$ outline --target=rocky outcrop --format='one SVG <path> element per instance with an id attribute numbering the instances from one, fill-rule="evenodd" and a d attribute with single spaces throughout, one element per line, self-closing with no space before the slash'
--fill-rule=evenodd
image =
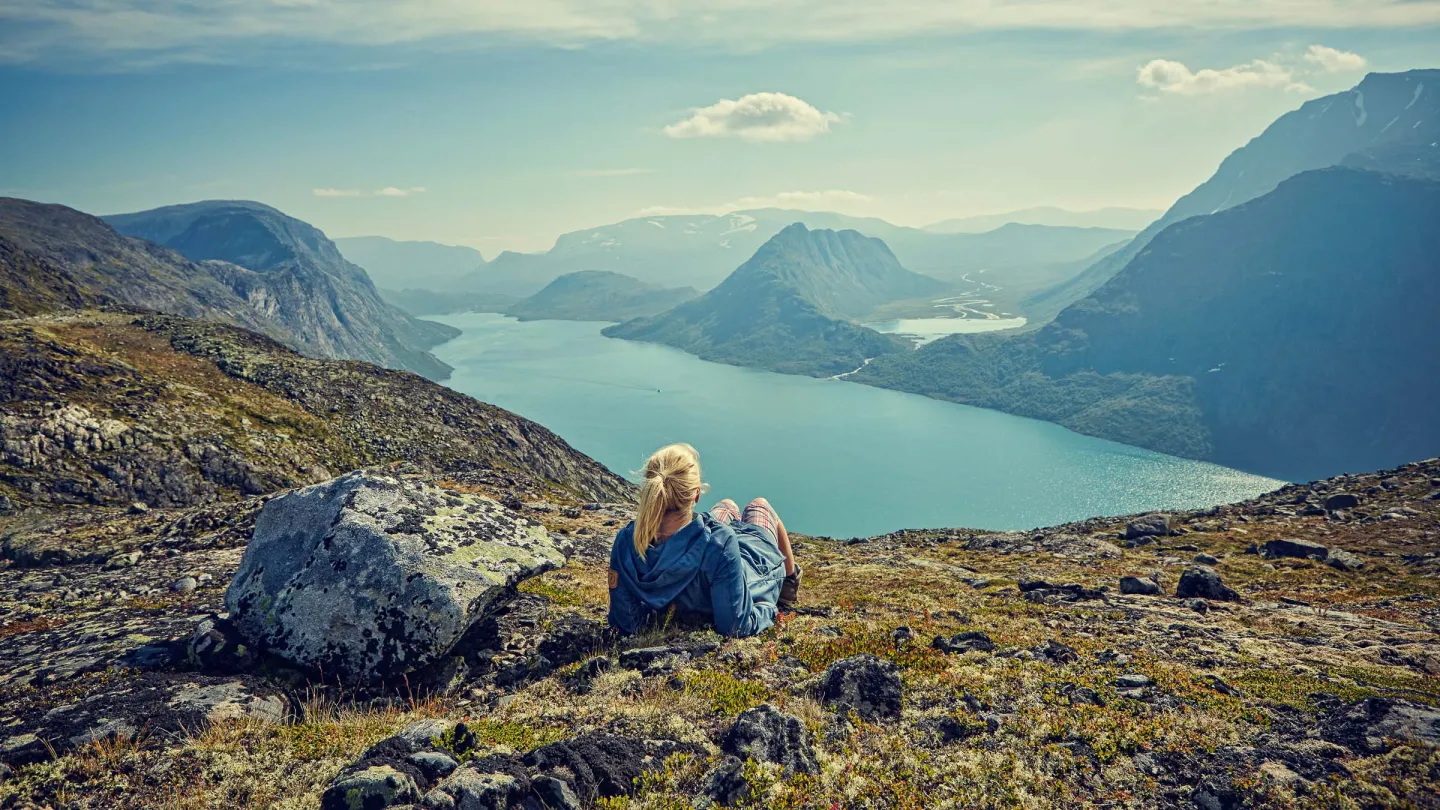
<path id="1" fill-rule="evenodd" d="M 449 492 L 408 479 L 357 472 L 324 484 L 280 496 L 266 504 L 225 601 L 233 622 L 251 642 L 305 668 L 352 683 L 392 682 L 443 657 L 509 588 L 527 577 L 564 564 L 564 555 L 543 528 L 529 523 L 488 498 Z"/>
<path id="2" fill-rule="evenodd" d="M 322 796 L 321 810 L 381 810 L 415 803 L 429 809 L 492 810 L 543 808 L 547 810 L 574 810 L 593 805 L 597 800 L 634 795 L 640 777 L 661 767 L 665 758 L 676 753 L 696 754 L 696 747 L 667 740 L 648 740 L 601 733 L 586 734 L 539 747 L 524 754 L 486 753 L 482 743 L 465 723 L 425 719 L 376 744 L 338 776 Z"/>
<path id="3" fill-rule="evenodd" d="M 261 336 L 234 328 L 171 317 L 91 313 L 0 323 L 0 494 L 15 508 L 39 503 L 177 507 L 255 496 L 326 480 L 351 468 L 405 461 L 419 469 L 458 478 L 483 474 L 499 489 L 568 489 L 578 500 L 628 500 L 631 486 L 539 425 L 411 375 L 360 364 L 307 359 Z"/>

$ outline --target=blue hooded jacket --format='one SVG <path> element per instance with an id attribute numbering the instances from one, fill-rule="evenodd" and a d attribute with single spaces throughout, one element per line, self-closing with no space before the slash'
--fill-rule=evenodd
<path id="1" fill-rule="evenodd" d="M 611 552 L 610 569 L 617 573 L 615 586 L 610 589 L 609 623 L 624 634 L 637 633 L 650 618 L 672 605 L 681 610 L 711 614 L 717 631 L 729 637 L 752 636 L 772 626 L 776 615 L 778 595 L 784 576 L 784 559 L 773 536 L 763 527 L 738 521 L 724 525 L 707 514 L 700 515 L 664 541 L 650 546 L 644 559 L 634 550 L 633 522 L 618 532 Z"/>

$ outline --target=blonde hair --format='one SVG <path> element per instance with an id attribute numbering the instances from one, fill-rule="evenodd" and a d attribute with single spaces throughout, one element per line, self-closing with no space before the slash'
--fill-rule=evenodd
<path id="1" fill-rule="evenodd" d="M 645 465 L 633 533 L 633 540 L 636 551 L 643 559 L 649 547 L 656 541 L 664 516 L 673 509 L 692 512 L 697 495 L 703 491 L 698 453 L 690 444 L 677 443 L 663 447 L 650 456 Z"/>

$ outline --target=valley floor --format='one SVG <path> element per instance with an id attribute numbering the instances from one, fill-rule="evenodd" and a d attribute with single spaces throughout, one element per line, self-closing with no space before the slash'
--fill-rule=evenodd
<path id="1" fill-rule="evenodd" d="M 219 609 L 261 499 L 174 511 L 79 508 L 11 516 L 0 523 L 0 761 L 0 808 L 315 808 L 330 781 L 370 746 L 419 718 L 466 719 L 484 752 L 520 752 L 590 731 L 687 745 L 603 808 L 689 808 L 717 757 L 717 743 L 740 712 L 767 702 L 799 717 L 814 738 L 820 773 L 788 776 L 769 765 L 747 765 L 751 808 L 1265 807 L 1284 808 L 1436 807 L 1440 791 L 1440 460 L 1384 473 L 1289 487 L 1247 503 L 1171 515 L 1172 533 L 1127 545 L 1125 519 L 1098 519 L 1030 532 L 904 531 L 855 543 L 797 537 L 806 576 L 801 609 L 755 639 L 730 640 L 674 623 L 638 639 L 604 639 L 605 553 L 626 507 L 554 501 L 452 482 L 441 485 L 488 492 L 575 543 L 569 566 L 525 583 L 501 624 L 512 629 L 489 672 L 476 673 L 450 696 L 359 695 L 308 684 L 257 668 L 220 672 L 184 648 L 197 622 Z M 869 722 L 828 712 L 816 695 L 827 665 L 860 652 L 898 664 L 905 702 L 899 719 Z M 1176 580 L 1198 555 L 1207 555 L 1238 601 L 1177 599 Z M 1281 537 L 1306 540 L 1359 555 L 1345 570 L 1308 558 L 1269 559 L 1246 550 Z M 961 632 L 984 633 L 994 647 L 947 654 L 930 641 Z M 1154 577 L 1164 595 L 1121 594 L 1116 586 L 1123 575 Z M 1359 496 L 1359 505 L 1337 513 L 1320 507 L 1341 491 Z"/>

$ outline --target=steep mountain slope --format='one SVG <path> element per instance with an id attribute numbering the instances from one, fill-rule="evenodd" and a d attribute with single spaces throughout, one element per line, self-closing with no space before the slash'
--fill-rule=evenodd
<path id="1" fill-rule="evenodd" d="M 523 320 L 541 320 L 620 321 L 657 314 L 698 296 L 698 291 L 689 287 L 671 289 L 645 283 L 621 274 L 604 271 L 580 271 L 559 277 L 538 293 L 506 309 L 504 313 Z"/>
<path id="2" fill-rule="evenodd" d="M 408 369 L 438 380 L 448 376 L 450 369 L 426 351 L 457 334 L 448 326 L 422 321 L 383 301 L 363 269 L 345 260 L 333 242 L 315 227 L 259 203 L 243 201 L 207 201 L 106 217 L 107 221 L 122 233 L 170 247 L 194 261 L 205 261 L 210 272 L 259 312 L 287 329 L 286 342 L 314 356 L 367 360 L 387 367 Z"/>
<path id="3" fill-rule="evenodd" d="M 482 254 L 472 248 L 425 241 L 401 241 L 379 236 L 340 237 L 333 240 L 345 259 L 363 268 L 377 288 L 398 290 L 433 287 L 440 284 L 447 284 L 484 266 L 486 262 Z"/>
<path id="4" fill-rule="evenodd" d="M 1119 207 L 1109 207 L 1086 211 L 1073 211 L 1056 207 L 1043 206 L 1001 213 L 948 219 L 925 226 L 925 230 L 940 233 L 981 233 L 1012 223 L 1087 228 L 1103 228 L 1139 231 L 1163 214 L 1162 210 Z"/>
<path id="5" fill-rule="evenodd" d="M 1433 145 L 1440 137 L 1440 70 L 1431 69 L 1389 74 L 1370 73 L 1352 90 L 1312 100 L 1278 119 L 1247 144 L 1227 156 L 1213 176 L 1177 202 L 1124 249 L 1100 261 L 1065 284 L 1040 293 L 1020 305 L 1036 319 L 1048 318 L 1097 288 L 1126 265 L 1163 229 L 1186 218 L 1216 212 L 1266 194 L 1287 178 L 1300 172 L 1342 164 L 1353 153 L 1397 147 L 1402 149 Z"/>
<path id="6" fill-rule="evenodd" d="M 798 222 L 775 235 L 713 291 L 655 317 L 638 319 L 607 328 L 603 335 L 668 344 L 710 360 L 820 376 L 848 372 L 869 358 L 903 348 L 904 342 L 852 324 L 846 319 L 862 316 L 886 301 L 930 294 L 942 288 L 939 282 L 904 269 L 882 241 L 851 231 L 810 230 Z"/>
<path id="7" fill-rule="evenodd" d="M 629 485 L 541 426 L 418 377 L 362 363 L 305 358 L 264 337 L 232 327 L 181 318 L 80 312 L 5 321 L 0 331 L 0 510 L 32 504 L 75 504 L 184 506 L 223 501 L 321 481 L 357 467 L 403 461 L 421 469 L 447 475 L 479 471 L 584 498 L 624 499 Z"/>
<path id="8" fill-rule="evenodd" d="M 227 320 L 274 334 L 284 334 L 283 328 L 269 316 L 251 306 L 216 275 L 212 267 L 191 262 L 172 250 L 120 235 L 101 220 L 66 207 L 0 197 L 0 310 L 23 314 L 100 304 L 124 305 L 177 313 L 187 316 Z"/>
<path id="9" fill-rule="evenodd" d="M 562 235 L 551 250 L 543 254 L 503 253 L 465 281 L 468 289 L 529 296 L 559 275 L 580 270 L 609 270 L 668 287 L 692 286 L 705 291 L 720 283 L 738 263 L 787 226 L 799 222 L 813 229 L 854 230 L 885 241 L 906 268 L 949 281 L 978 270 L 1022 275 L 1031 270 L 1083 259 L 1105 246 L 1131 237 L 1134 231 L 1040 226 L 1004 228 L 989 234 L 943 234 L 896 226 L 879 219 L 850 217 L 833 213 L 770 209 L 759 209 L 725 214 L 645 217 Z"/>
<path id="10" fill-rule="evenodd" d="M 1337 167 L 1301 174 L 1254 201 L 1215 214 L 1187 219 L 1164 230 L 1112 280 L 1037 332 L 1010 337 L 986 335 L 941 339 L 908 356 L 880 358 L 855 379 L 1057 422 L 1082 432 L 1292 479 L 1387 465 L 1440 450 L 1440 420 L 1434 419 L 1434 404 L 1440 396 L 1440 328 L 1433 313 L 1440 281 L 1440 183 Z"/>

